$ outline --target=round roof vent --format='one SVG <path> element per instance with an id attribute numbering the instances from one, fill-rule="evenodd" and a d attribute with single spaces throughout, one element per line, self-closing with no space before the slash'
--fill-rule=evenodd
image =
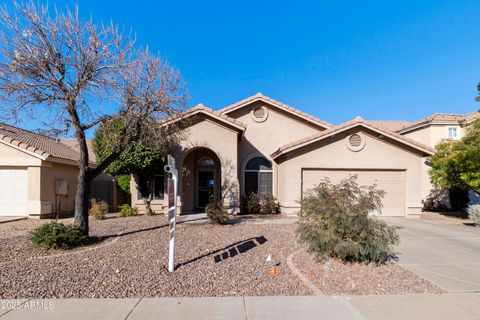
<path id="1" fill-rule="evenodd" d="M 346 144 L 348 148 L 352 151 L 359 151 L 363 149 L 365 145 L 365 141 L 364 137 L 360 134 L 359 133 L 355 133 L 346 137 Z"/>
<path id="2" fill-rule="evenodd" d="M 250 113 L 252 118 L 255 122 L 262 122 L 266 120 L 268 116 L 268 109 L 264 106 L 258 106 L 260 107 L 253 108 Z"/>

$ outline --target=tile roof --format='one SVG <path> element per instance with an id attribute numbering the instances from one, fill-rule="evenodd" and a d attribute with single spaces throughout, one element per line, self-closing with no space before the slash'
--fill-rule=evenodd
<path id="1" fill-rule="evenodd" d="M 380 129 L 397 132 L 406 127 L 411 125 L 412 123 L 413 122 L 405 121 L 394 121 L 374 120 L 366 120 L 367 123 L 371 125 Z"/>
<path id="2" fill-rule="evenodd" d="M 322 120 L 288 105 L 264 95 L 262 93 L 258 93 L 254 95 L 233 104 L 219 110 L 218 111 L 219 113 L 224 114 L 231 112 L 245 105 L 255 101 L 260 100 L 271 104 L 289 112 L 295 114 L 304 119 L 308 121 L 321 126 L 325 128 L 329 128 L 333 125 Z"/>
<path id="3" fill-rule="evenodd" d="M 357 125 L 361 125 L 365 127 L 381 133 L 392 138 L 396 140 L 404 143 L 408 145 L 413 146 L 422 151 L 433 155 L 435 152 L 435 150 L 414 140 L 401 135 L 395 132 L 382 128 L 377 127 L 370 124 L 367 121 L 360 117 L 356 117 L 355 119 L 313 135 L 297 140 L 282 146 L 276 151 L 272 154 L 272 158 L 276 158 L 282 154 L 286 153 L 308 144 L 321 140 L 338 132 L 351 127 L 355 127 Z"/>
<path id="4" fill-rule="evenodd" d="M 79 153 L 79 147 L 78 143 L 76 139 L 61 139 L 61 142 L 66 145 L 72 149 L 76 152 Z M 93 144 L 92 140 L 89 139 L 86 141 L 87 145 L 88 152 L 89 158 L 89 162 L 94 163 L 96 163 L 96 156 L 93 149 Z"/>
<path id="5" fill-rule="evenodd" d="M 78 153 L 69 147 L 60 140 L 26 130 L 2 123 L 0 123 L 0 139 L 8 143 L 38 155 L 44 158 L 51 157 L 68 160 L 78 161 L 79 157 Z"/>
<path id="6" fill-rule="evenodd" d="M 240 121 L 207 107 L 200 103 L 194 107 L 188 109 L 184 111 L 178 115 L 168 118 L 161 123 L 166 124 L 177 121 L 181 119 L 197 113 L 202 112 L 210 115 L 235 127 L 246 129 L 247 125 Z"/>
<path id="7" fill-rule="evenodd" d="M 411 123 L 407 126 L 399 130 L 400 132 L 411 131 L 408 129 L 412 129 L 422 125 L 430 123 L 436 121 L 443 121 L 460 122 L 467 121 L 471 118 L 479 117 L 479 112 L 474 112 L 466 115 L 462 114 L 437 113 L 435 113 L 419 120 Z"/>

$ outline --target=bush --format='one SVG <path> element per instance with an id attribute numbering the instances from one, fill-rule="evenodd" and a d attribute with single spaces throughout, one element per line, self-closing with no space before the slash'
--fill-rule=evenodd
<path id="1" fill-rule="evenodd" d="M 276 199 L 273 195 L 259 195 L 253 193 L 246 195 L 242 196 L 240 200 L 240 214 L 279 214 L 279 205 Z"/>
<path id="2" fill-rule="evenodd" d="M 480 204 L 476 204 L 474 205 L 470 205 L 467 210 L 469 219 L 477 226 L 480 226 Z"/>
<path id="3" fill-rule="evenodd" d="M 117 184 L 124 193 L 130 194 L 130 186 L 131 176 L 129 175 L 123 175 L 117 178 Z"/>
<path id="4" fill-rule="evenodd" d="M 399 237 L 394 227 L 390 226 L 374 217 L 368 215 L 373 211 L 381 209 L 381 198 L 385 195 L 383 191 L 376 189 L 376 185 L 369 186 L 366 190 L 358 185 L 356 176 L 352 176 L 335 185 L 328 180 L 322 182 L 309 191 L 301 202 L 302 209 L 298 224 L 297 231 L 300 241 L 306 243 L 310 252 L 314 253 L 320 258 L 328 256 L 335 257 L 348 261 L 383 262 L 395 258 L 393 246 L 399 244 Z"/>
<path id="5" fill-rule="evenodd" d="M 91 199 L 91 205 L 89 211 L 89 215 L 94 217 L 94 218 L 98 220 L 102 220 L 105 219 L 105 216 L 108 212 L 108 204 L 104 201 L 98 201 L 95 199 Z"/>
<path id="6" fill-rule="evenodd" d="M 449 189 L 449 191 L 450 205 L 452 210 L 457 211 L 463 210 L 464 209 L 468 206 L 469 200 L 469 194 L 468 189 L 461 188 L 455 187 L 453 187 Z"/>
<path id="7" fill-rule="evenodd" d="M 30 240 L 34 245 L 47 248 L 62 249 L 68 249 L 88 243 L 88 237 L 79 227 L 72 225 L 65 225 L 61 223 L 54 222 L 50 222 L 40 226 L 31 232 L 30 233 Z"/>
<path id="8" fill-rule="evenodd" d="M 212 224 L 222 224 L 226 222 L 229 216 L 227 211 L 224 207 L 222 201 L 217 201 L 219 202 L 212 202 L 207 205 L 205 209 L 207 217 Z"/>
<path id="9" fill-rule="evenodd" d="M 124 204 L 119 207 L 120 209 L 120 214 L 119 212 L 120 217 L 138 216 L 138 208 L 134 207 L 132 207 L 128 204 Z"/>

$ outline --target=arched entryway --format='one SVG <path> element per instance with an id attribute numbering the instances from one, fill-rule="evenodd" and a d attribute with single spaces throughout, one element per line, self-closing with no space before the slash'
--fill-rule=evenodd
<path id="1" fill-rule="evenodd" d="M 198 211 L 204 209 L 208 203 L 215 201 L 219 201 L 221 197 L 221 168 L 220 161 L 215 152 L 207 148 L 201 147 L 189 151 L 182 165 L 182 212 L 189 212 Z"/>

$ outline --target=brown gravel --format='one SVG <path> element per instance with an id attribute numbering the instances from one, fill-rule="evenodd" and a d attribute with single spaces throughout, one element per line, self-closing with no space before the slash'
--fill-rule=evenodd
<path id="1" fill-rule="evenodd" d="M 286 258 L 301 248 L 296 242 L 293 224 L 243 224 L 216 226 L 205 224 L 178 224 L 177 229 L 177 270 L 172 274 L 166 270 L 168 230 L 164 216 L 116 218 L 99 221 L 91 220 L 91 235 L 102 237 L 103 242 L 69 251 L 43 250 L 31 246 L 25 233 L 40 223 L 34 220 L 12 222 L 18 228 L 0 226 L 0 298 L 69 298 L 106 297 L 113 298 L 136 297 L 179 296 L 310 295 L 310 289 L 287 267 Z M 347 265 L 331 260 L 331 267 L 326 273 L 321 271 L 323 264 L 315 262 L 304 250 L 295 255 L 293 260 L 297 268 L 306 274 L 326 294 L 378 294 L 440 292 L 436 286 L 394 264 L 379 266 L 354 264 Z M 312 279 L 312 272 L 327 275 Z M 272 258 L 271 262 L 264 262 L 269 254 Z"/>

